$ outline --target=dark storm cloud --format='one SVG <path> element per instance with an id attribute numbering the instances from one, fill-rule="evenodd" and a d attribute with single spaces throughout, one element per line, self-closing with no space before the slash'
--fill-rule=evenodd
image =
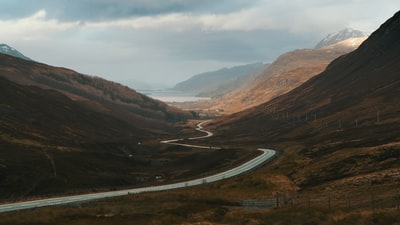
<path id="1" fill-rule="evenodd" d="M 29 16 L 42 9 L 46 10 L 48 17 L 64 21 L 99 21 L 126 18 L 127 17 L 156 15 L 172 13 L 201 13 L 205 12 L 210 13 L 229 13 L 252 5 L 258 1 L 249 2 L 237 0 L 173 0 L 167 0 L 163 1 L 155 0 L 78 0 L 74 1 L 66 0 L 41 0 L 37 1 L 33 0 L 5 0 L 0 3 L 0 18 L 5 19 L 19 18 Z"/>
<path id="2" fill-rule="evenodd" d="M 36 5 L 34 0 L 28 0 L 24 1 L 18 0 L 14 1 L 6 0 L 0 2 L 0 18 L 3 19 L 12 19 L 24 17 L 30 15 L 31 15 L 36 12 L 42 7 L 37 4 Z"/>

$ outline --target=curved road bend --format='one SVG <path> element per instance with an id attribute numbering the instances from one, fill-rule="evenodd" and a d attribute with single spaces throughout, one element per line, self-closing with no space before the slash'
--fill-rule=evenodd
<path id="1" fill-rule="evenodd" d="M 191 145 L 189 144 L 178 143 L 176 142 L 183 141 L 186 139 L 174 139 L 170 140 L 160 141 L 164 144 L 176 145 L 180 146 L 196 148 L 207 149 L 221 149 L 220 147 L 210 146 Z M 201 132 L 206 133 L 206 135 L 197 137 L 192 137 L 187 139 L 189 140 L 193 140 L 207 138 L 213 136 L 213 133 L 209 131 L 205 130 L 204 130 L 202 125 L 210 121 L 209 119 L 198 124 L 196 130 Z"/>
<path id="2" fill-rule="evenodd" d="M 255 158 L 235 168 L 214 175 L 188 181 L 164 185 L 138 188 L 116 191 L 112 191 L 99 193 L 87 194 L 71 196 L 59 197 L 37 200 L 13 203 L 5 204 L 0 204 L 0 212 L 5 212 L 33 208 L 56 205 L 68 204 L 69 203 L 86 201 L 132 194 L 147 192 L 151 192 L 168 190 L 204 184 L 228 178 L 253 170 L 266 162 L 276 155 L 276 151 L 268 149 L 263 149 L 259 148 L 263 153 Z M 185 140 L 183 139 L 175 139 L 171 140 L 161 141 L 161 143 L 168 144 L 178 145 L 197 148 L 217 148 L 219 147 L 189 145 L 177 143 L 175 142 Z M 213 135 L 212 133 L 203 129 L 202 125 L 208 121 L 205 121 L 198 124 L 196 130 L 206 133 L 206 136 L 188 138 L 192 140 L 209 137 Z"/>

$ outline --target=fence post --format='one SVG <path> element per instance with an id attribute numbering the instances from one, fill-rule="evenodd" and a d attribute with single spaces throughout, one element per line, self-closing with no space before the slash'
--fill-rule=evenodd
<path id="1" fill-rule="evenodd" d="M 287 203 L 286 193 L 286 189 L 283 189 L 283 206 L 285 207 Z"/>
<path id="2" fill-rule="evenodd" d="M 375 209 L 374 200 L 374 194 L 375 193 L 371 192 L 371 209 L 374 210 Z"/>
<path id="3" fill-rule="evenodd" d="M 329 193 L 328 200 L 328 208 L 330 212 L 331 209 L 331 196 Z"/>
<path id="4" fill-rule="evenodd" d="M 280 204 L 279 199 L 280 201 L 279 196 L 279 192 L 276 192 L 276 208 L 279 208 L 280 206 Z"/>
<path id="5" fill-rule="evenodd" d="M 380 121 L 380 113 L 381 112 L 377 111 L 377 116 L 376 114 L 377 118 L 376 123 L 378 124 Z"/>
<path id="6" fill-rule="evenodd" d="M 347 207 L 349 211 L 350 209 L 350 196 L 348 193 L 347 198 Z"/>
<path id="7" fill-rule="evenodd" d="M 290 202 L 291 208 L 295 207 L 294 206 L 294 195 L 295 194 L 291 193 Z"/>

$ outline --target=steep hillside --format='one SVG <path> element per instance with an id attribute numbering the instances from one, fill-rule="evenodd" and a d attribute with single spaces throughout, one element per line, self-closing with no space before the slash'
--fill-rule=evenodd
<path id="1" fill-rule="evenodd" d="M 220 98 L 211 100 L 211 108 L 216 110 L 223 109 L 225 113 L 231 113 L 240 111 L 260 104 L 289 91 L 300 85 L 317 74 L 323 71 L 332 60 L 357 48 L 365 38 L 358 38 L 356 39 L 351 39 L 329 46 L 319 49 L 304 49 L 292 51 L 284 54 L 277 58 L 274 62 L 258 75 L 254 81 L 248 85 L 228 93 Z"/>
<path id="2" fill-rule="evenodd" d="M 169 125 L 157 130 L 142 125 L 136 126 L 114 116 L 92 110 L 56 91 L 43 89 L 33 86 L 22 86 L 0 77 L 0 204 L 6 201 L 73 194 L 84 193 L 162 184 L 209 174 L 211 171 L 229 168 L 237 161 L 241 162 L 249 157 L 255 156 L 253 151 L 242 152 L 237 149 L 219 149 L 209 150 L 184 148 L 177 146 L 169 146 L 160 144 L 160 139 L 174 137 L 184 137 L 186 131 L 181 127 Z"/>
<path id="3" fill-rule="evenodd" d="M 175 136 L 183 130 L 176 124 L 192 117 L 192 114 L 168 106 L 164 103 L 149 98 L 121 85 L 96 77 L 86 76 L 64 68 L 59 68 L 0 54 L 0 201 L 11 200 L 36 196 L 87 192 L 153 183 L 155 175 L 160 173 L 159 167 L 153 165 L 152 160 L 169 162 L 162 172 L 169 179 L 176 177 L 178 168 L 183 168 L 178 161 L 182 159 L 176 155 L 172 154 L 172 150 L 163 154 L 158 139 Z M 192 153 L 187 153 L 189 159 Z"/>
<path id="4" fill-rule="evenodd" d="M 263 104 L 245 111 L 225 117 L 215 121 L 221 135 L 230 137 L 230 142 L 264 143 L 264 145 L 282 149 L 287 158 L 283 160 L 281 165 L 287 175 L 301 188 L 310 189 L 318 187 L 322 190 L 334 187 L 335 191 L 359 193 L 372 189 L 387 195 L 393 194 L 393 188 L 399 187 L 400 173 L 400 103 L 400 12 L 398 12 L 369 37 L 358 49 L 333 61 L 324 72 L 316 76 L 292 91 Z"/>
<path id="5" fill-rule="evenodd" d="M 124 175 L 124 171 L 135 170 L 139 165 L 133 162 L 140 162 L 140 156 L 128 161 L 128 154 L 133 154 L 138 148 L 137 143 L 155 135 L 144 129 L 132 126 L 124 121 L 86 108 L 62 94 L 52 90 L 46 90 L 32 86 L 21 86 L 0 77 L 0 195 L 2 200 L 45 194 L 51 194 L 69 191 L 84 190 L 95 188 L 105 188 L 126 183 L 135 184 L 135 180 Z"/>
<path id="6" fill-rule="evenodd" d="M 207 72 L 195 75 L 187 80 L 177 84 L 173 89 L 179 91 L 188 92 L 199 96 L 208 97 L 215 97 L 220 96 L 234 89 L 247 84 L 253 80 L 260 70 L 264 69 L 267 66 L 259 62 L 254 64 L 251 64 L 238 66 L 230 68 L 225 68 L 215 71 Z"/>
<path id="7" fill-rule="evenodd" d="M 68 145 L 76 145 L 76 142 L 89 142 L 94 141 L 126 139 L 133 136 L 140 138 L 153 135 L 144 129 L 129 125 L 124 121 L 111 116 L 87 109 L 59 92 L 52 90 L 46 90 L 33 86 L 22 86 L 0 77 L 0 97 L 1 101 L 0 108 L 1 121 L 0 132 L 3 135 L 1 140 L 12 143 L 15 140 L 22 139 L 30 140 L 40 146 L 65 143 Z"/>
<path id="8" fill-rule="evenodd" d="M 0 54 L 0 76 L 22 85 L 31 85 L 46 89 L 50 89 L 58 91 L 62 93 L 86 107 L 96 111 L 108 114 L 116 117 L 134 125 L 152 128 L 158 128 L 164 126 L 169 122 L 183 121 L 188 118 L 192 117 L 191 113 L 181 111 L 169 106 L 162 102 L 152 99 L 133 90 L 119 84 L 102 79 L 102 78 L 84 75 L 68 69 L 54 67 L 39 63 L 23 60 L 6 55 Z"/>

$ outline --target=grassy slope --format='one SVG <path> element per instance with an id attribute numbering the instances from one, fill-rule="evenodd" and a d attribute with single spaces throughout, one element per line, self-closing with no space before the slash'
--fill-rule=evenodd
<path id="1" fill-rule="evenodd" d="M 374 44 L 374 39 L 383 36 L 386 43 L 397 43 L 399 39 L 393 42 L 384 35 L 393 31 L 398 33 L 398 29 L 385 30 L 389 25 L 383 25 L 383 32 L 371 36 L 372 48 L 363 48 L 357 53 L 351 54 L 336 61 L 327 71 L 334 75 L 320 76 L 288 94 L 256 109 L 244 120 L 241 113 L 224 119 L 225 123 L 212 141 L 226 144 L 227 136 L 230 145 L 267 144 L 273 148 L 284 149 L 284 154 L 271 165 L 249 175 L 240 176 L 213 184 L 176 191 L 143 194 L 77 205 L 23 211 L 3 214 L 8 218 L 3 223 L 25 224 L 27 220 L 45 224 L 132 224 L 315 224 L 399 224 L 400 216 L 398 209 L 400 186 L 399 144 L 398 71 L 398 44 L 378 46 Z M 276 210 L 246 211 L 238 205 L 240 200 L 253 198 L 272 197 L 278 191 L 281 195 L 284 191 L 293 195 L 295 207 Z M 351 74 L 357 75 L 351 80 L 360 85 L 357 89 L 352 82 L 344 78 Z M 346 70 L 342 73 L 337 73 L 333 68 L 340 65 Z M 324 86 L 313 86 L 322 80 L 331 80 Z M 380 117 L 378 121 L 375 105 L 379 104 Z M 319 112 L 317 119 L 309 120 L 315 112 Z M 356 61 L 346 61 L 346 58 L 356 58 Z M 389 57 L 379 57 L 386 52 Z M 365 66 L 365 56 L 369 63 Z M 328 98 L 324 93 L 332 93 Z M 336 88 L 338 92 L 329 92 Z M 311 97 L 304 100 L 302 96 Z M 356 119 L 360 122 L 357 126 Z M 44 215 L 39 217 L 32 215 Z"/>
<path id="2" fill-rule="evenodd" d="M 169 106 L 163 102 L 152 99 L 120 84 L 97 77 L 93 76 L 84 75 L 68 69 L 56 67 L 30 61 L 23 60 L 6 55 L 0 54 L 0 76 L 21 85 L 28 85 L 57 91 L 62 93 L 90 110 L 99 112 L 113 116 L 132 124 L 154 129 L 153 132 L 163 129 L 167 129 L 170 125 L 169 122 L 177 122 L 192 118 L 191 113 L 182 111 Z"/>
<path id="3" fill-rule="evenodd" d="M 0 224 L 267 224 L 324 224 L 328 225 L 341 224 L 398 224 L 400 214 L 396 208 L 371 209 L 370 203 L 366 203 L 362 209 L 354 206 L 340 205 L 332 198 L 332 208 L 328 208 L 327 197 L 323 203 L 318 203 L 318 198 L 312 198 L 311 206 L 301 205 L 300 201 L 295 203 L 293 208 L 289 207 L 271 210 L 255 210 L 250 211 L 244 210 L 239 201 L 245 199 L 254 199 L 271 196 L 276 191 L 282 191 L 282 187 L 290 188 L 291 184 L 289 180 L 280 175 L 272 168 L 259 171 L 248 176 L 241 176 L 213 184 L 180 190 L 156 193 L 147 193 L 92 202 L 72 204 L 64 206 L 50 207 L 16 212 L 2 213 L 5 219 L 1 220 Z M 379 195 L 374 197 L 378 199 Z"/>
<path id="4" fill-rule="evenodd" d="M 78 193 L 148 185 L 161 183 L 155 179 L 155 175 L 162 175 L 165 182 L 196 176 L 214 170 L 219 170 L 252 153 L 239 154 L 237 149 L 202 151 L 195 149 L 183 149 L 179 147 L 159 145 L 159 137 L 164 138 L 183 128 L 171 127 L 167 130 L 160 130 L 157 135 L 140 126 L 136 127 L 112 116 L 88 109 L 58 92 L 50 90 L 45 90 L 32 86 L 22 86 L 0 78 L 0 197 L 1 201 L 29 198 L 43 196 Z M 189 127 L 192 133 L 193 127 Z"/>

